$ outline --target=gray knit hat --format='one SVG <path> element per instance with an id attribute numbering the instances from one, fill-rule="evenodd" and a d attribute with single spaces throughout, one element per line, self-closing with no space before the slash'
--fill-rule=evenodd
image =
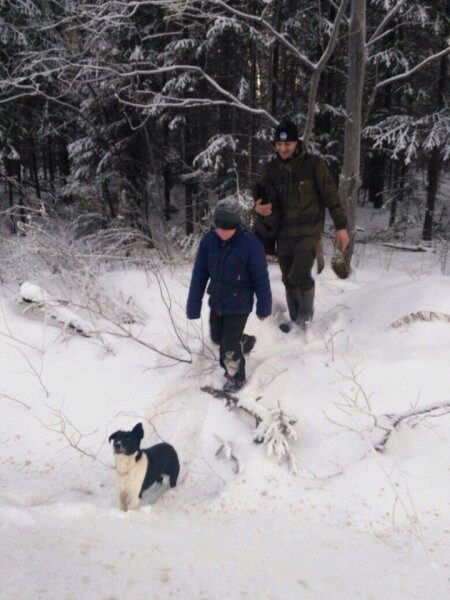
<path id="1" fill-rule="evenodd" d="M 213 213 L 213 220 L 215 228 L 228 229 L 236 229 L 241 223 L 240 209 L 237 202 L 230 198 L 226 198 L 219 201 L 215 207 Z"/>

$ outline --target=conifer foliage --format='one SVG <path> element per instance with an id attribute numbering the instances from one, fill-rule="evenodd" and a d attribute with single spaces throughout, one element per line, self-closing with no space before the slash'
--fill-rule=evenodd
<path id="1" fill-rule="evenodd" d="M 77 0 L 4 0 L 0 9 L 1 32 L 0 63 L 0 171 L 4 184 L 0 199 L 3 218 L 12 232 L 36 210 L 92 215 L 97 226 L 107 227 L 118 220 L 151 236 L 154 224 L 170 221 L 175 214 L 189 234 L 204 220 L 209 202 L 231 194 L 246 198 L 271 150 L 271 129 L 285 114 L 295 118 L 311 149 L 323 153 L 336 176 L 350 177 L 345 161 L 352 148 L 360 147 L 360 164 L 353 164 L 352 202 L 344 185 L 340 186 L 349 212 L 355 212 L 356 202 L 367 196 L 376 209 L 389 204 L 393 228 L 403 216 L 421 170 L 426 176 L 418 212 L 423 221 L 425 240 L 445 231 L 445 205 L 439 186 L 450 154 L 448 101 L 445 96 L 448 69 L 450 0 L 437 0 L 427 6 L 419 0 L 312 1 L 308 0 L 168 0 L 88 3 Z M 358 88 L 347 85 L 355 9 L 365 5 L 364 71 Z M 361 125 L 348 137 L 349 95 L 360 88 Z"/>

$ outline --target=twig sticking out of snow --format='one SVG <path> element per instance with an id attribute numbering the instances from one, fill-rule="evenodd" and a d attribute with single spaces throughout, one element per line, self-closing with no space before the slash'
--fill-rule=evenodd
<path id="1" fill-rule="evenodd" d="M 65 441 L 67 442 L 68 446 L 85 456 L 99 462 L 103 466 L 109 469 L 113 467 L 106 464 L 98 458 L 100 452 L 104 444 L 103 440 L 96 453 L 82 447 L 81 444 L 84 438 L 94 435 L 96 431 L 86 434 L 82 433 L 78 427 L 63 413 L 62 409 L 58 409 L 49 407 L 50 411 L 53 415 L 54 421 L 49 423 L 41 422 L 44 428 L 48 430 L 56 433 L 62 436 Z"/>
<path id="2" fill-rule="evenodd" d="M 29 410 L 31 409 L 31 406 L 20 400 L 16 398 L 4 393 L 0 393 L 0 398 L 3 398 L 10 401 L 18 404 L 24 407 Z"/>
<path id="3" fill-rule="evenodd" d="M 233 445 L 231 441 L 226 441 L 221 438 L 217 435 L 214 435 L 220 445 L 218 449 L 215 454 L 216 457 L 222 454 L 229 460 L 233 461 L 235 463 L 234 470 L 236 474 L 240 474 L 244 472 L 245 468 L 245 464 L 237 458 L 233 451 Z"/>
<path id="4" fill-rule="evenodd" d="M 398 250 L 416 252 L 425 252 L 430 251 L 430 249 L 426 247 L 419 245 L 412 245 L 386 242 L 382 244 L 383 246 L 391 248 Z"/>
<path id="5" fill-rule="evenodd" d="M 446 322 L 450 323 L 450 315 L 444 313 L 440 313 L 432 311 L 417 311 L 408 314 L 398 319 L 389 325 L 391 326 L 389 327 L 398 328 L 404 325 L 408 325 L 416 321 L 423 321 L 427 322 L 436 321 Z"/>
<path id="6" fill-rule="evenodd" d="M 90 327 L 84 320 L 80 318 L 73 312 L 66 308 L 63 301 L 53 299 L 44 289 L 37 285 L 26 281 L 20 286 L 20 297 L 22 301 L 38 307 L 43 311 L 45 315 L 61 323 L 64 327 L 68 327 L 79 333 L 85 337 L 92 337 L 92 331 Z"/>
<path id="7" fill-rule="evenodd" d="M 294 474 L 298 474 L 298 465 L 296 460 L 291 454 L 290 449 L 289 440 L 297 440 L 297 434 L 294 428 L 296 421 L 294 417 L 286 415 L 279 404 L 277 409 L 270 409 L 258 403 L 261 398 L 259 397 L 254 400 L 240 398 L 222 390 L 217 389 L 210 386 L 205 386 L 200 389 L 216 398 L 226 401 L 225 404 L 229 409 L 239 409 L 245 412 L 255 420 L 256 431 L 256 436 L 253 441 L 258 444 L 265 443 L 267 447 L 267 454 L 277 456 L 279 464 L 287 460 L 290 469 Z"/>
<path id="8" fill-rule="evenodd" d="M 428 416 L 439 416 L 450 413 L 450 401 L 430 405 L 420 408 L 415 408 L 403 413 L 395 414 L 387 414 L 382 416 L 388 421 L 386 427 L 380 425 L 381 419 L 377 417 L 378 428 L 386 429 L 382 438 L 374 445 L 374 449 L 379 452 L 383 452 L 392 434 L 404 420 L 413 420 L 415 425 L 421 418 Z"/>
<path id="9" fill-rule="evenodd" d="M 286 460 L 289 462 L 290 468 L 294 474 L 298 474 L 298 464 L 294 457 L 290 453 L 289 439 L 294 441 L 297 440 L 297 433 L 293 426 L 296 421 L 287 416 L 278 404 L 278 409 L 274 409 L 271 413 L 273 420 L 265 432 L 265 440 L 268 455 L 274 455 L 277 457 L 279 464 Z"/>

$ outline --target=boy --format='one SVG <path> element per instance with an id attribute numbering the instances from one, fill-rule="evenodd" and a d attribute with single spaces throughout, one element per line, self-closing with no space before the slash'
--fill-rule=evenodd
<path id="1" fill-rule="evenodd" d="M 242 388 L 245 382 L 245 360 L 244 355 L 251 351 L 256 342 L 256 338 L 243 333 L 247 319 L 253 308 L 254 294 L 257 298 L 256 313 L 259 319 L 263 320 L 271 314 L 272 300 L 265 253 L 262 245 L 256 236 L 242 227 L 239 208 L 236 202 L 229 199 L 225 199 L 218 202 L 213 212 L 214 227 L 202 238 L 198 249 L 191 280 L 187 305 L 187 318 L 196 319 L 200 317 L 202 301 L 206 286 L 209 280 L 207 292 L 209 296 L 211 340 L 220 345 L 220 364 L 224 369 L 227 380 L 223 387 L 224 391 L 234 392 Z"/>

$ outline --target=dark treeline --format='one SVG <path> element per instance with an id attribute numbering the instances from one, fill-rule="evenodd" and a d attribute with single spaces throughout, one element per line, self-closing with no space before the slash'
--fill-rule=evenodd
<path id="1" fill-rule="evenodd" d="M 56 209 L 62 205 L 75 207 L 78 214 L 90 214 L 102 228 L 118 219 L 149 234 L 154 217 L 169 221 L 183 191 L 186 233 L 191 233 L 205 214 L 209 198 L 248 193 L 271 147 L 271 129 L 285 114 L 295 118 L 310 148 L 323 154 L 337 178 L 348 212 L 354 212 L 359 188 L 359 201 L 390 207 L 390 226 L 399 228 L 421 171 L 426 195 L 422 212 L 423 238 L 429 240 L 441 230 L 448 215 L 435 209 L 440 177 L 449 154 L 448 67 L 450 0 L 350 0 L 142 1 L 5 0 L 1 7 L 0 98 L 1 205 L 12 232 L 31 210 Z"/>

